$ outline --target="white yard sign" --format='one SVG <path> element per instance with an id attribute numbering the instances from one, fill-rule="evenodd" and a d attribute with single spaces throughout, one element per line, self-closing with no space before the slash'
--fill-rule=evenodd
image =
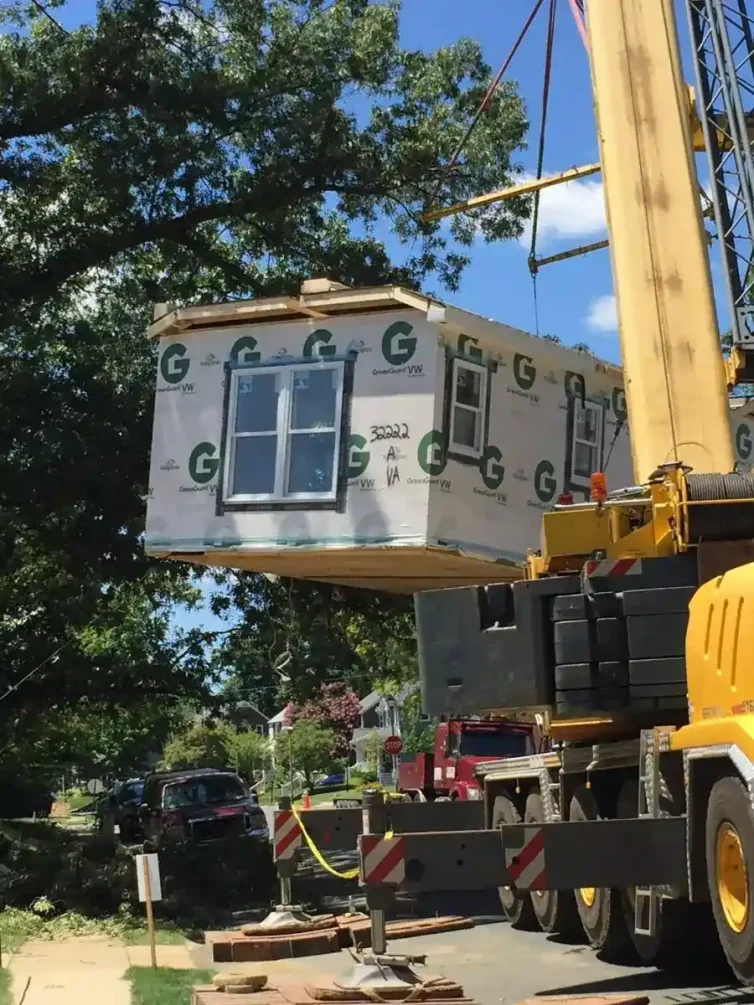
<path id="1" fill-rule="evenodd" d="M 147 871 L 149 878 L 149 890 L 150 898 L 153 902 L 162 900 L 161 881 L 158 855 L 155 853 L 135 856 L 139 901 L 143 903 L 147 901 L 147 890 L 146 877 Z"/>

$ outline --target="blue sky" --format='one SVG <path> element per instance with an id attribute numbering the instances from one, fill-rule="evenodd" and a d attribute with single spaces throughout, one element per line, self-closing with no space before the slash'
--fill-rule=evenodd
<path id="1" fill-rule="evenodd" d="M 557 335 L 566 345 L 585 341 L 598 356 L 620 362 L 608 251 L 601 251 L 544 268 L 537 279 L 539 333 Z M 572 17 L 568 0 L 560 0 L 558 14 L 545 158 L 546 174 L 599 160 L 594 123 L 587 56 Z M 403 46 L 431 51 L 466 36 L 482 40 L 486 61 L 497 71 L 531 9 L 534 0 L 403 0 L 401 35 Z M 454 304 L 529 331 L 535 331 L 533 287 L 527 266 L 528 241 L 488 245 L 480 240 L 472 250 L 472 263 L 464 275 L 460 291 L 448 297 Z M 607 237 L 600 175 L 544 191 L 541 198 L 538 254 L 552 254 Z M 535 173 L 543 75 L 547 4 L 543 5 L 508 74 L 518 82 L 532 124 L 529 149 L 521 153 L 520 162 L 526 171 Z M 69 26 L 92 19 L 95 5 L 89 0 L 72 0 L 55 14 Z M 180 624 L 223 628 L 205 609 L 180 617 Z M 387 241 L 393 257 L 399 262 L 409 251 L 391 238 Z M 679 22 L 682 37 L 686 31 L 685 20 Z"/>

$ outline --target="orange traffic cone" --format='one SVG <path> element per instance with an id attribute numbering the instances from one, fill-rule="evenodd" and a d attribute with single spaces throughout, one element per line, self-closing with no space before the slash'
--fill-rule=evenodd
<path id="1" fill-rule="evenodd" d="M 306 810 L 311 809 L 311 805 L 312 807 L 310 792 L 309 794 L 308 790 L 304 792 L 302 799 L 302 809 Z"/>

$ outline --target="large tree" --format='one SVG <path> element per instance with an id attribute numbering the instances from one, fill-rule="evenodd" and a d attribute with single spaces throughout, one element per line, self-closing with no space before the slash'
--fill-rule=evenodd
<path id="1" fill-rule="evenodd" d="M 154 255 L 160 277 L 150 295 L 174 293 L 165 275 L 210 267 L 229 293 L 268 294 L 317 269 L 356 283 L 392 278 L 415 284 L 432 272 L 453 287 L 466 261 L 439 225 L 423 225 L 417 217 L 431 195 L 438 201 L 456 200 L 507 184 L 515 171 L 514 154 L 523 144 L 527 122 L 513 83 L 498 87 L 453 171 L 443 169 L 485 93 L 490 77 L 478 44 L 466 39 L 432 54 L 401 50 L 398 41 L 399 3 L 347 0 L 99 0 L 96 23 L 69 32 L 31 3 L 31 31 L 0 34 L 0 204 L 3 298 L 7 309 L 48 300 L 69 284 L 142 248 Z M 475 218 L 455 217 L 452 234 L 468 245 L 479 228 L 488 239 L 518 236 L 527 203 L 507 201 Z M 410 247 L 400 267 L 393 265 L 369 227 L 384 215 Z M 23 3 L 8 8 L 23 22 Z"/>
<path id="2" fill-rule="evenodd" d="M 525 113 L 512 83 L 498 88 L 453 170 L 445 168 L 484 94 L 490 77 L 477 44 L 466 40 L 432 54 L 403 50 L 398 43 L 398 4 L 338 0 L 99 0 L 95 22 L 72 29 L 58 19 L 76 6 L 21 1 L 0 7 L 0 183 L 0 645 L 0 732 L 20 736 L 40 710 L 104 701 L 137 707 L 140 701 L 206 696 L 209 653 L 200 632 L 176 638 L 168 624 L 171 605 L 196 598 L 187 566 L 146 562 L 142 549 L 155 359 L 145 333 L 152 301 L 202 302 L 296 291 L 299 281 L 314 274 L 352 284 L 388 282 L 457 284 L 474 237 L 503 238 L 519 235 L 528 205 L 510 200 L 476 218 L 456 217 L 448 229 L 422 223 L 418 216 L 428 201 L 454 201 L 510 182 L 526 130 Z M 348 630 L 355 609 L 390 624 L 394 602 L 365 596 L 342 604 L 345 594 L 304 584 L 292 591 L 312 608 L 289 643 L 296 686 L 284 686 L 282 697 L 306 697 L 322 679 L 372 673 Z M 274 705 L 279 680 L 269 661 L 287 656 L 281 640 L 289 587 L 243 576 L 233 596 L 248 616 L 224 656 L 243 664 L 234 682 Z M 407 248 L 394 263 L 377 235 L 389 226 Z M 334 634 L 326 645 L 318 634 L 329 618 Z"/>

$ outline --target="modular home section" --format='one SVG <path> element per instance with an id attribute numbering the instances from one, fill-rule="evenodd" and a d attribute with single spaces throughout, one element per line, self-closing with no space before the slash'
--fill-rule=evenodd
<path id="1" fill-rule="evenodd" d="M 561 494 L 580 502 L 589 498 L 591 473 L 604 470 L 611 489 L 632 484 L 628 418 L 620 368 L 578 351 L 445 306 L 439 328 L 442 334 L 442 357 L 437 368 L 434 421 L 437 438 L 446 448 L 430 486 L 428 535 L 431 543 L 521 564 L 528 549 L 538 547 L 542 513 L 551 509 Z"/>
<path id="2" fill-rule="evenodd" d="M 175 309 L 164 306 L 149 333 L 158 341 L 157 385 L 146 537 L 147 552 L 160 557 L 402 592 L 520 578 L 522 557 L 539 543 L 541 516 L 561 498 L 585 499 L 593 471 L 606 470 L 610 490 L 632 483 L 628 422 L 620 368 L 579 352 L 397 287 L 351 290 L 323 280 L 298 296 Z M 749 404 L 732 403 L 731 427 L 739 463 L 752 464 L 754 425 Z"/>
<path id="3" fill-rule="evenodd" d="M 590 473 L 606 464 L 613 487 L 630 481 L 628 436 L 618 370 L 593 358 L 402 289 L 351 290 L 326 282 L 303 296 L 178 309 L 165 306 L 149 333 L 158 340 L 157 382 L 146 536 L 147 552 L 160 557 L 405 592 L 428 588 L 520 578 L 525 551 L 538 543 L 540 512 L 552 506 L 560 492 L 586 493 Z"/>

